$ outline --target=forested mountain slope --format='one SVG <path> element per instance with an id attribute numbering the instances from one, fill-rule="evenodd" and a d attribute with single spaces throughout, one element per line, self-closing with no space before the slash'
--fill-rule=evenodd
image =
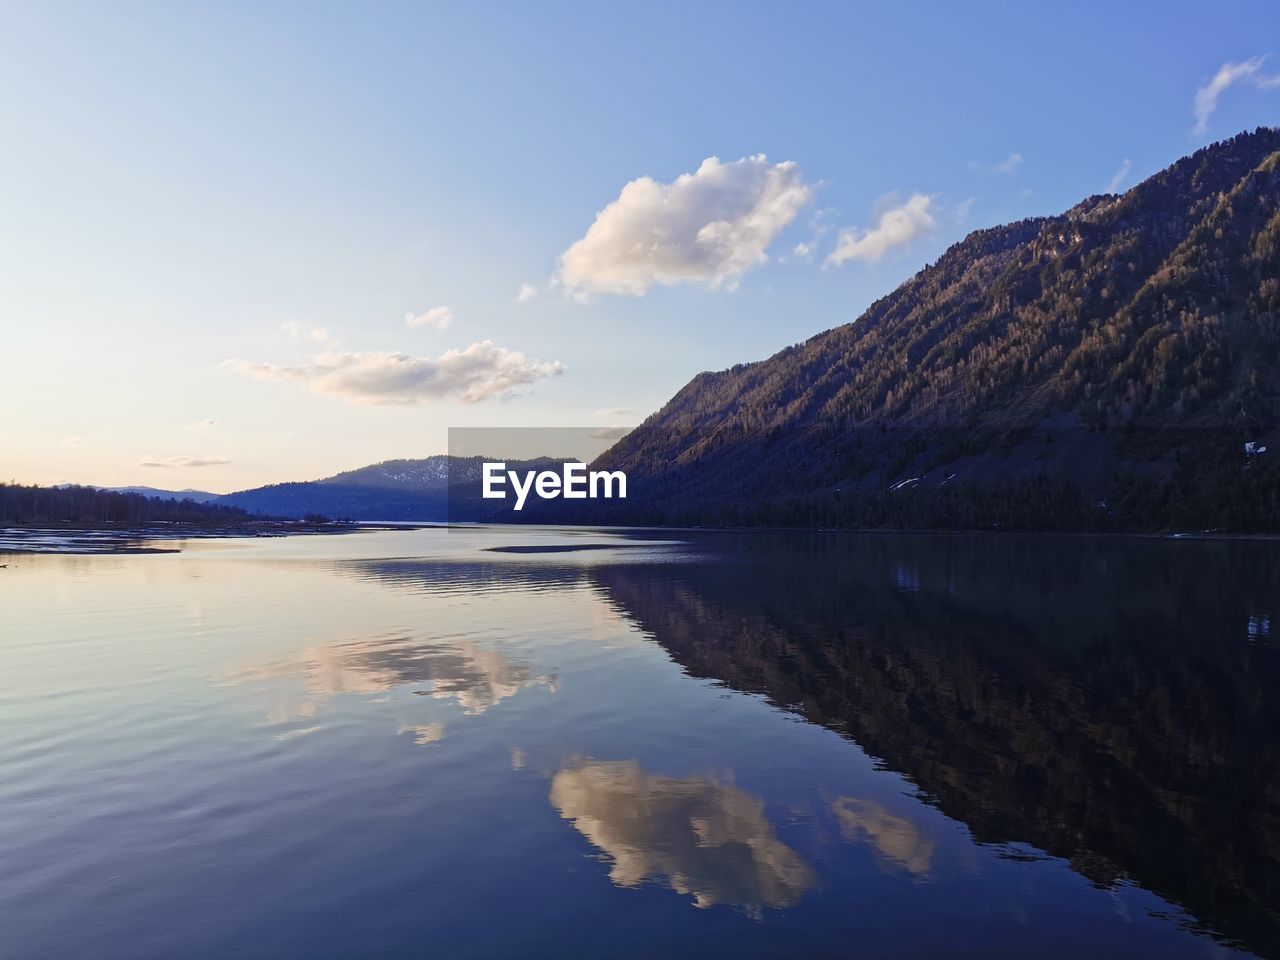
<path id="1" fill-rule="evenodd" d="M 1280 518 L 1271 454 L 1245 455 L 1246 442 L 1269 445 L 1280 419 L 1280 130 L 1263 128 L 1201 149 L 1119 196 L 1092 196 L 1063 214 L 974 232 L 855 320 L 761 361 L 700 375 L 596 463 L 633 476 L 632 519 L 743 523 L 1054 527 L 1276 526 Z"/>
<path id="2" fill-rule="evenodd" d="M 297 518 L 313 515 L 368 521 L 475 521 L 510 511 L 497 509 L 492 502 L 479 500 L 484 456 L 434 455 L 426 458 L 389 460 L 312 481 L 279 483 L 232 493 L 217 498 L 217 502 L 256 513 Z M 523 470 L 552 468 L 560 461 L 545 459 L 511 462 L 510 468 Z"/>

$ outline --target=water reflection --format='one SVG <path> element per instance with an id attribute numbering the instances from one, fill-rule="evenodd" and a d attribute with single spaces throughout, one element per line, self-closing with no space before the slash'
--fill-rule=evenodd
<path id="1" fill-rule="evenodd" d="M 439 722 L 414 725 L 401 725 L 397 734 L 412 734 L 415 743 L 421 746 L 430 746 L 439 742 L 444 739 L 446 728 L 444 724 Z"/>
<path id="2" fill-rule="evenodd" d="M 691 673 L 755 693 L 849 737 L 888 767 L 910 776 L 923 798 L 966 825 L 980 843 L 1027 843 L 1064 859 L 1096 885 L 1132 880 L 1189 910 L 1200 924 L 1270 955 L 1280 953 L 1280 652 L 1260 627 L 1245 642 L 1238 631 L 1243 612 L 1271 608 L 1280 594 L 1280 553 L 1273 544 L 1015 540 L 951 537 L 719 538 L 724 562 L 673 569 L 601 567 L 593 574 L 612 599 Z M 886 859 L 916 873 L 928 860 L 910 834 L 863 804 L 843 808 Z M 904 568 L 912 571 L 909 591 L 902 590 Z"/>
<path id="3" fill-rule="evenodd" d="M 937 843 L 907 818 L 892 812 L 882 805 L 872 800 L 852 797 L 839 797 L 832 802 L 831 807 L 843 837 L 850 841 L 865 841 L 873 848 L 879 862 L 892 870 L 903 870 L 921 879 L 928 878 Z"/>
<path id="4" fill-rule="evenodd" d="M 1136 883 L 1191 912 L 1198 926 L 1266 955 L 1280 955 L 1280 657 L 1269 627 L 1280 591 L 1280 553 L 1273 544 L 948 537 L 846 537 L 689 534 L 694 561 L 668 564 L 605 562 L 567 569 L 551 557 L 531 557 L 520 577 L 576 587 L 585 581 L 691 674 L 755 694 L 847 737 L 915 784 L 920 798 L 966 826 L 977 842 L 1061 858 L 1097 886 Z M 796 900 L 813 876 L 793 855 L 772 873 L 760 869 L 770 858 L 716 858 L 685 809 L 734 789 L 700 781 L 669 781 L 628 765 L 579 764 L 562 770 L 552 799 L 585 836 L 615 859 L 615 882 L 631 884 L 652 875 L 706 903 L 775 904 Z M 901 815 L 867 800 L 841 797 L 830 808 L 845 838 L 870 844 L 882 866 L 923 879 L 936 871 L 933 842 Z M 424 585 L 432 576 L 410 564 L 377 564 L 376 578 Z M 467 576 L 496 579 L 503 568 L 470 562 Z M 677 812 L 652 818 L 635 815 L 647 804 Z"/>
<path id="5" fill-rule="evenodd" d="M 763 907 L 793 906 L 816 882 L 815 872 L 799 854 L 778 839 L 764 812 L 764 801 L 722 779 L 704 775 L 680 779 L 646 772 L 636 761 L 602 761 L 575 759 L 563 766 L 553 777 L 549 800 L 582 835 L 611 859 L 610 879 L 620 887 L 636 887 L 648 880 L 663 883 L 701 908 L 728 903 L 757 915 Z"/>
<path id="6" fill-rule="evenodd" d="M 0 920 L 6 957 L 392 957 L 430 950 L 455 960 L 516 956 L 715 957 L 867 956 L 1146 957 L 1228 956 L 1231 941 L 1280 958 L 1280 651 L 1271 627 L 1280 597 L 1280 549 L 1275 545 L 983 538 L 688 534 L 690 549 L 491 554 L 488 545 L 549 542 L 556 534 L 500 531 L 299 538 L 168 557 L 34 558 L 31 576 L 0 607 L 5 692 L 0 698 Z"/>
<path id="7" fill-rule="evenodd" d="M 351 640 L 330 644 L 313 644 L 288 657 L 267 661 L 250 661 L 229 672 L 225 680 L 233 684 L 260 684 L 285 680 L 286 687 L 272 691 L 276 696 L 267 718 L 273 725 L 314 717 L 329 700 L 342 694 L 376 694 L 413 684 L 415 693 L 435 699 L 455 702 L 466 714 L 478 715 L 527 688 L 540 686 L 555 690 L 556 677 L 538 674 L 528 664 L 516 661 L 496 650 L 464 639 L 428 641 L 410 637 L 390 637 L 378 639 Z M 443 728 L 424 741 L 427 731 L 418 731 L 418 743 L 433 742 L 443 736 Z M 291 687 L 301 686 L 301 693 Z"/>

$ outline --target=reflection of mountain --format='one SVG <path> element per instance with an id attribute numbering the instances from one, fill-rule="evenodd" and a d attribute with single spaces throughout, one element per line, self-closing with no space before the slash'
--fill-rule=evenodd
<path id="1" fill-rule="evenodd" d="M 752 692 L 847 736 L 917 784 L 923 796 L 986 843 L 1024 842 L 1067 860 L 1098 884 L 1126 878 L 1186 908 L 1200 923 L 1265 955 L 1280 957 L 1280 657 L 1267 626 L 1277 619 L 1280 552 L 1270 543 L 966 537 L 759 534 L 687 534 L 696 563 L 569 563 L 543 555 L 526 563 L 370 562 L 360 574 L 414 589 L 448 592 L 519 583 L 523 589 L 573 589 L 590 582 L 692 674 Z M 884 866 L 924 877 L 932 865 L 931 838 L 865 801 L 835 801 L 831 809 L 847 839 L 869 843 Z M 582 789 L 621 774 L 583 773 L 564 778 Z M 613 857 L 633 847 L 605 832 Z M 592 810 L 560 806 L 575 819 Z M 665 875 L 655 860 L 649 875 Z"/>
<path id="2" fill-rule="evenodd" d="M 612 858 L 611 880 L 621 887 L 635 887 L 650 879 L 665 883 L 678 893 L 691 896 L 698 908 L 728 903 L 757 913 L 762 907 L 785 907 L 796 903 L 817 880 L 806 860 L 775 837 L 774 828 L 764 815 L 763 800 L 728 783 L 702 776 L 679 779 L 648 773 L 634 761 L 608 762 L 577 760 L 566 765 L 553 777 L 550 801 L 590 842 Z"/>
<path id="3" fill-rule="evenodd" d="M 1021 541 L 972 538 L 778 538 L 725 538 L 740 554 L 716 565 L 598 568 L 592 572 L 613 599 L 692 673 L 757 693 L 849 736 L 890 767 L 911 776 L 924 795 L 986 842 L 1022 841 L 1064 858 L 1098 884 L 1126 877 L 1187 908 L 1201 922 L 1265 954 L 1280 955 L 1280 653 L 1248 637 L 1247 624 L 1273 616 L 1280 568 L 1271 545 Z M 834 808 L 845 829 L 872 842 L 882 859 L 918 874 L 928 870 L 929 844 L 865 803 Z"/>
<path id="4" fill-rule="evenodd" d="M 260 683 L 276 680 L 300 681 L 304 694 L 284 700 L 272 711 L 271 720 L 277 722 L 315 716 L 325 701 L 344 693 L 370 694 L 388 691 L 407 684 L 423 685 L 422 693 L 436 699 L 456 701 L 467 714 L 478 714 L 533 685 L 551 686 L 552 679 L 535 675 L 529 666 L 514 662 L 497 651 L 463 640 L 430 642 L 415 638 L 382 638 L 310 646 L 285 659 L 243 665 L 228 676 L 229 683 Z M 418 743 L 429 742 L 437 736 L 424 740 L 419 729 Z"/>

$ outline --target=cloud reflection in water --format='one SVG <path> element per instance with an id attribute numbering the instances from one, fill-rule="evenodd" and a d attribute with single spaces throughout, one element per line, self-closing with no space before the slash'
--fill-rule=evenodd
<path id="1" fill-rule="evenodd" d="M 635 761 L 599 761 L 578 759 L 568 762 L 554 775 L 549 800 L 584 837 L 612 859 L 610 879 L 620 887 L 637 887 L 647 880 L 662 882 L 679 894 L 689 895 L 700 909 L 719 904 L 736 905 L 757 916 L 763 907 L 786 907 L 797 903 L 817 881 L 812 867 L 795 851 L 780 841 L 764 814 L 763 799 L 707 775 L 680 779 L 648 773 Z"/>
<path id="2" fill-rule="evenodd" d="M 904 870 L 920 878 L 929 876 L 936 843 L 907 818 L 893 813 L 875 801 L 851 797 L 839 797 L 830 805 L 845 840 L 868 842 L 874 851 L 878 862 L 894 870 Z"/>
<path id="3" fill-rule="evenodd" d="M 478 715 L 529 687 L 542 686 L 555 691 L 556 677 L 537 674 L 528 664 L 517 662 L 498 651 L 467 640 L 425 642 L 419 639 L 399 637 L 313 645 L 285 658 L 266 662 L 249 662 L 229 672 L 226 679 L 233 684 L 260 684 L 279 680 L 301 684 L 302 694 L 287 690 L 272 706 L 268 718 L 274 724 L 315 717 L 325 702 L 341 694 L 378 694 L 408 685 L 422 685 L 423 689 L 413 691 L 435 699 L 455 701 L 467 715 Z"/>

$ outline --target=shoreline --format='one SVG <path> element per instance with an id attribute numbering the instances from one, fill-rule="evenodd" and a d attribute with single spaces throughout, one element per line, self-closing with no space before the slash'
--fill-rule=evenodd
<path id="1" fill-rule="evenodd" d="M 1207 542 L 1218 541 L 1280 542 L 1280 533 L 1185 532 L 1164 532 L 888 529 L 884 528 L 756 527 L 657 525 L 593 525 L 478 522 L 474 524 L 451 524 L 439 521 L 358 521 L 319 523 L 285 520 L 263 520 L 234 524 L 196 524 L 173 522 L 101 524 L 60 523 L 13 526 L 0 525 L 0 557 L 12 555 L 123 555 L 170 554 L 183 552 L 175 541 L 211 539 L 244 539 L 349 534 L 370 531 L 396 531 L 481 527 L 531 530 L 668 532 L 708 534 L 783 534 L 835 536 L 960 536 L 1181 541 Z M 543 548 L 491 548 L 520 552 L 542 552 Z"/>
<path id="2" fill-rule="evenodd" d="M 362 524 L 351 522 L 311 523 L 303 521 L 265 519 L 234 523 L 215 523 L 205 524 L 174 522 L 128 523 L 84 523 L 62 522 L 15 525 L 0 525 L 0 555 L 124 555 L 180 553 L 180 546 L 160 546 L 160 542 L 203 539 L 239 539 L 315 535 L 347 534 L 369 529 L 409 529 L 381 524 Z"/>
<path id="3" fill-rule="evenodd" d="M 668 524 L 609 524 L 503 523 L 491 521 L 480 521 L 473 523 L 451 524 L 457 527 L 493 527 L 508 528 L 621 531 L 665 531 L 697 533 L 749 533 L 833 535 L 922 536 L 971 536 L 1124 539 L 1194 541 L 1280 541 L 1280 533 L 1237 533 L 1225 531 L 1125 531 L 960 529 L 749 526 L 690 525 Z M 425 525 L 449 527 L 447 523 Z"/>

